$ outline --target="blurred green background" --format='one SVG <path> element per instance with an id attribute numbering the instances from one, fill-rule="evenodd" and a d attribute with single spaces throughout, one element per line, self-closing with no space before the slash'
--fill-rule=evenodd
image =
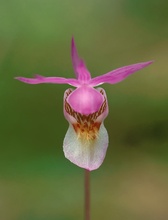
<path id="1" fill-rule="evenodd" d="M 70 43 L 72 35 L 74 35 L 80 56 L 84 58 L 93 77 L 122 66 L 144 61 L 155 60 L 154 64 L 133 75 L 121 83 L 114 85 L 103 85 L 108 97 L 110 112 L 105 124 L 109 134 L 110 142 L 106 158 L 102 166 L 91 174 L 92 202 L 92 219 L 100 220 L 104 219 L 115 220 L 168 220 L 168 85 L 168 1 L 164 0 L 104 0 L 87 0 L 83 1 L 71 0 L 14 0 L 0 0 L 0 156 L 0 220 L 74 220 L 83 219 L 83 170 L 74 165 L 64 158 L 62 150 L 62 144 L 68 125 L 63 115 L 63 93 L 69 87 L 65 85 L 28 85 L 15 80 L 15 76 L 31 77 L 36 73 L 46 76 L 74 77 L 70 55 Z"/>

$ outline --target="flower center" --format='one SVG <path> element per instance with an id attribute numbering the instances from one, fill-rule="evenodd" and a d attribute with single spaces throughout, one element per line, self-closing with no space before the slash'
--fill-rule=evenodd
<path id="1" fill-rule="evenodd" d="M 98 133 L 102 120 L 99 120 L 99 116 L 106 110 L 107 106 L 107 101 L 105 97 L 104 92 L 103 90 L 100 90 L 100 93 L 103 95 L 104 99 L 104 100 L 99 110 L 91 114 L 87 115 L 82 114 L 73 110 L 69 103 L 67 102 L 67 98 L 73 90 L 71 89 L 69 89 L 66 94 L 65 103 L 65 111 L 76 120 L 71 123 L 74 129 L 77 134 L 78 138 L 85 141 L 94 141 L 97 137 L 98 139 Z"/>
<path id="2" fill-rule="evenodd" d="M 67 98 L 67 101 L 70 105 L 73 110 L 80 113 L 84 115 L 88 115 L 93 113 L 99 110 L 104 100 L 104 98 L 103 96 L 98 90 L 87 85 L 84 85 L 74 90 L 73 91 Z"/>

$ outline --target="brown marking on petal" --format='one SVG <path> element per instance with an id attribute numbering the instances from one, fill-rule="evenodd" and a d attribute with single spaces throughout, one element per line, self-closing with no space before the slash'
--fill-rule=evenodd
<path id="1" fill-rule="evenodd" d="M 96 122 L 95 121 L 94 126 L 97 127 L 98 131 L 99 130 L 101 123 Z"/>
<path id="2" fill-rule="evenodd" d="M 73 124 L 73 127 L 76 133 L 77 133 L 78 129 L 77 130 L 77 125 L 75 124 Z"/>
<path id="3" fill-rule="evenodd" d="M 85 141 L 92 141 L 98 138 L 98 132 L 101 124 L 100 122 L 96 122 L 96 119 L 106 110 L 107 106 L 107 101 L 105 96 L 103 90 L 100 90 L 100 93 L 104 96 L 104 100 L 99 110 L 98 111 L 88 115 L 84 115 L 73 110 L 67 101 L 67 98 L 69 95 L 73 90 L 69 89 L 66 93 L 66 95 L 64 103 L 65 103 L 64 106 L 66 112 L 74 118 L 76 119 L 76 123 L 72 124 L 74 129 L 77 134 L 78 138 Z"/>
<path id="4" fill-rule="evenodd" d="M 80 128 L 78 125 L 79 125 L 78 123 L 74 124 L 73 123 L 73 127 L 75 131 L 76 132 L 79 139 L 86 141 L 94 141 L 97 137 L 98 139 L 98 133 L 101 123 L 95 122 L 97 123 L 91 124 L 93 125 L 88 126 L 88 124 L 81 124 Z"/>

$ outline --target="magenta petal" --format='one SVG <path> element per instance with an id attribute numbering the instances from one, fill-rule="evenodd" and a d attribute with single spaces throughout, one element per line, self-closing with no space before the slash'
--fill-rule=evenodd
<path id="1" fill-rule="evenodd" d="M 86 86 L 81 86 L 75 90 L 68 96 L 67 101 L 70 105 L 75 111 L 85 115 L 91 114 L 99 110 L 99 109 L 103 102 L 104 98 L 102 94 L 100 92 L 93 88 Z"/>
<path id="2" fill-rule="evenodd" d="M 30 78 L 20 77 L 16 77 L 14 78 L 22 82 L 29 84 L 38 84 L 45 83 L 60 84 L 69 84 L 73 86 L 78 87 L 79 85 L 78 81 L 75 79 L 68 79 L 61 77 L 44 77 L 39 75 L 35 75 L 35 78 Z"/>
<path id="3" fill-rule="evenodd" d="M 137 71 L 153 63 L 153 61 L 148 61 L 150 62 L 145 62 L 134 64 L 127 66 L 122 67 L 114 70 L 103 75 L 93 78 L 90 83 L 90 86 L 96 86 L 105 83 L 114 84 L 119 82 L 123 80 L 131 74 L 132 74 Z"/>
<path id="4" fill-rule="evenodd" d="M 81 82 L 79 83 L 85 83 L 90 81 L 91 77 L 89 71 L 88 71 L 86 66 L 85 65 L 84 61 L 78 56 L 78 53 L 75 45 L 74 38 L 72 38 L 71 49 L 71 54 L 73 66 L 77 79 Z"/>

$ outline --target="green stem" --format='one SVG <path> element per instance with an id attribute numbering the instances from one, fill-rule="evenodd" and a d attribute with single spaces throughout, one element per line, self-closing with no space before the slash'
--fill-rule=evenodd
<path id="1" fill-rule="evenodd" d="M 85 169 L 85 220 L 90 220 L 90 171 Z"/>

